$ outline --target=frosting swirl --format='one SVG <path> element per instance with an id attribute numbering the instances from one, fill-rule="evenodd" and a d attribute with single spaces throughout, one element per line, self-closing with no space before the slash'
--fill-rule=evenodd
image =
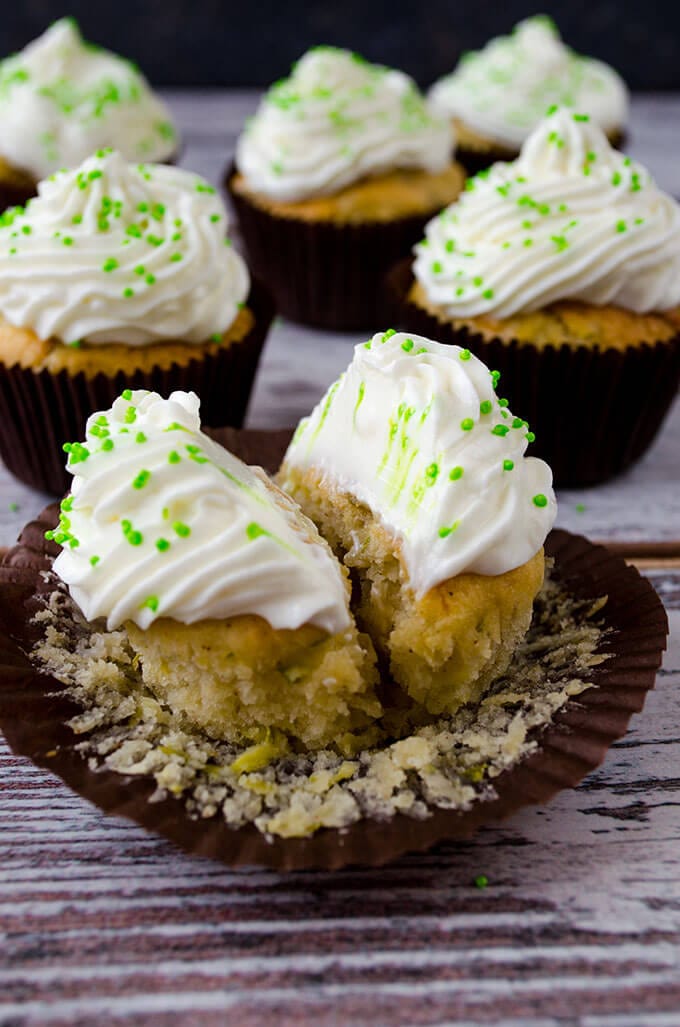
<path id="1" fill-rule="evenodd" d="M 597 305 L 615 305 L 640 313 L 667 309 L 680 305 L 680 206 L 657 187 L 647 170 L 611 147 L 601 129 L 585 116 L 558 109 L 533 131 L 515 162 L 497 164 L 468 183 L 468 191 L 426 226 L 425 240 L 417 246 L 414 272 L 429 301 L 456 319 L 488 314 L 501 318 L 542 308 L 558 300 L 576 300 Z"/>
<path id="2" fill-rule="evenodd" d="M 449 162 L 453 143 L 451 127 L 444 118 L 433 117 L 412 79 L 401 72 L 369 63 L 355 53 L 330 47 L 316 47 L 305 54 L 294 66 L 290 76 L 271 87 L 237 144 L 236 164 L 253 190 L 279 201 L 291 202 L 334 193 L 363 177 L 382 173 L 397 168 L 422 168 L 432 172 L 443 170 Z"/>
<path id="3" fill-rule="evenodd" d="M 347 590 L 339 566 L 309 520 L 259 470 L 248 467 L 200 431 L 199 400 L 193 393 L 175 392 L 166 401 L 154 392 L 126 390 L 107 411 L 94 413 L 87 422 L 85 443 L 69 445 L 68 468 L 74 476 L 71 495 L 62 502 L 60 525 L 50 536 L 63 547 L 53 566 L 89 622 L 104 616 L 110 631 L 129 620 L 144 629 L 157 618 L 166 617 L 185 623 L 249 614 L 260 615 L 276 629 L 296 628 L 309 622 L 333 634 L 350 626 Z"/>
<path id="4" fill-rule="evenodd" d="M 3 127 L 0 151 L 7 161 L 40 179 L 62 167 L 74 167 L 96 149 L 106 146 L 117 147 L 129 160 L 160 161 L 171 156 L 179 146 L 177 133 L 168 108 L 152 91 L 142 74 L 127 60 L 84 41 L 75 22 L 68 17 L 56 22 L 41 36 L 20 52 L 0 62 L 0 119 Z"/>
<path id="5" fill-rule="evenodd" d="M 357 346 L 350 366 L 331 387 L 309 417 L 302 421 L 286 455 L 282 475 L 284 489 L 288 468 L 313 468 L 328 476 L 338 488 L 357 497 L 400 538 L 402 559 L 414 590 L 420 595 L 447 579 L 465 571 L 496 576 L 519 566 L 538 553 L 557 514 L 550 468 L 541 460 L 524 455 L 531 438 L 525 421 L 513 416 L 493 390 L 497 376 L 467 350 L 389 331 Z"/>
<path id="6" fill-rule="evenodd" d="M 128 165 L 116 152 L 100 151 L 76 169 L 57 173 L 38 185 L 38 195 L 24 210 L 15 207 L 0 218 L 0 311 L 11 324 L 32 329 L 41 339 L 55 338 L 70 344 L 83 340 L 90 344 L 114 342 L 135 346 L 172 339 L 201 345 L 230 326 L 249 290 L 249 276 L 244 263 L 225 237 L 227 213 L 215 189 L 195 174 L 165 165 Z"/>
<path id="7" fill-rule="evenodd" d="M 502 146 L 517 150 L 551 105 L 563 105 L 587 112 L 609 135 L 625 126 L 628 116 L 628 94 L 624 82 L 614 70 L 603 62 L 576 54 L 563 44 L 553 20 L 546 16 L 536 16 L 520 22 L 509 36 L 494 39 L 480 51 L 464 55 L 454 72 L 437 81 L 430 91 L 429 98 L 435 110 L 457 118 L 484 137 Z"/>

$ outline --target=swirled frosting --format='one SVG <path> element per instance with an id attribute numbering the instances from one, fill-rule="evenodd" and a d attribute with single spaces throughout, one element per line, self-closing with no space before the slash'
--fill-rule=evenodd
<path id="1" fill-rule="evenodd" d="M 88 621 L 106 618 L 109 631 L 130 620 L 143 628 L 163 616 L 185 623 L 249 614 L 260 615 L 276 629 L 296 628 L 308 622 L 334 634 L 350 626 L 347 591 L 339 566 L 311 523 L 258 469 L 251 469 L 200 431 L 199 400 L 193 393 L 175 392 L 166 400 L 154 392 L 126 390 L 107 411 L 94 413 L 87 422 L 85 443 L 68 445 L 68 469 L 74 476 L 71 494 L 62 502 L 60 524 L 50 536 L 63 547 L 53 566 Z"/>
<path id="2" fill-rule="evenodd" d="M 66 17 L 56 22 L 41 36 L 20 52 L 0 62 L 0 154 L 12 164 L 29 172 L 37 181 L 62 167 L 74 167 L 99 147 L 110 146 L 119 149 L 129 160 L 160 161 L 169 158 L 178 148 L 178 135 L 167 107 L 152 91 L 141 73 L 127 60 L 84 41 L 74 20 Z"/>
<path id="3" fill-rule="evenodd" d="M 449 162 L 453 143 L 452 129 L 445 118 L 433 117 L 413 81 L 402 72 L 371 64 L 352 52 L 330 47 L 318 47 L 309 51 L 294 66 L 290 76 L 271 87 L 237 144 L 236 164 L 252 189 L 278 201 L 290 202 L 333 193 L 365 176 L 376 175 L 397 168 L 421 168 L 433 172 L 443 170 Z"/>
<path id="4" fill-rule="evenodd" d="M 639 313 L 666 309 L 680 305 L 680 205 L 657 187 L 647 170 L 611 147 L 601 129 L 585 116 L 559 109 L 540 123 L 523 146 L 520 157 L 512 163 L 498 163 L 468 183 L 468 192 L 427 225 L 424 242 L 417 246 L 414 272 L 429 301 L 456 319 L 487 314 L 501 318 L 542 308 L 557 300 L 578 300 L 597 305 L 616 305 Z"/>
<path id="5" fill-rule="evenodd" d="M 389 331 L 357 346 L 350 366 L 331 387 L 309 417 L 302 421 L 285 457 L 282 475 L 283 488 L 292 469 L 315 469 L 340 490 L 356 497 L 400 540 L 402 560 L 415 593 L 422 594 L 447 579 L 466 571 L 495 576 L 518 567 L 538 553 L 557 514 L 550 469 L 543 461 L 524 455 L 532 437 L 526 422 L 513 415 L 493 390 L 498 377 L 468 350 L 440 344 L 424 338 Z"/>
<path id="6" fill-rule="evenodd" d="M 552 20 L 545 16 L 536 16 L 520 22 L 509 36 L 494 39 L 480 51 L 465 55 L 454 72 L 435 83 L 428 96 L 435 111 L 459 119 L 483 137 L 505 147 L 517 149 L 540 120 L 549 106 L 556 104 L 587 112 L 609 134 L 622 129 L 628 119 L 628 94 L 625 84 L 617 73 L 603 62 L 576 54 L 564 45 Z"/>
<path id="7" fill-rule="evenodd" d="M 100 150 L 75 170 L 59 172 L 40 183 L 38 197 L 30 201 L 25 210 L 15 208 L 0 217 L 0 312 L 12 324 L 33 330 L 40 338 L 94 344 L 114 342 L 135 346 L 171 339 L 200 344 L 229 328 L 249 291 L 247 267 L 226 238 L 227 212 L 215 189 L 195 174 L 165 165 L 128 165 L 118 153 Z"/>

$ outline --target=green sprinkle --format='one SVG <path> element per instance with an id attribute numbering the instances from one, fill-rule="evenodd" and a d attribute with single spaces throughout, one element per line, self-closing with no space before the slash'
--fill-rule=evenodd
<path id="1" fill-rule="evenodd" d="M 137 211 L 141 213 L 145 213 L 149 211 L 149 207 L 148 203 L 144 202 L 140 202 L 137 206 Z"/>
<path id="2" fill-rule="evenodd" d="M 9 510 L 12 512 L 16 512 L 20 509 L 20 505 L 16 502 L 10 502 L 8 505 Z M 63 506 L 62 504 L 62 508 L 63 510 Z"/>
<path id="3" fill-rule="evenodd" d="M 468 431 L 472 430 L 474 426 L 474 422 L 472 418 L 466 418 L 461 421 L 460 426 L 463 431 Z"/>
<path id="4" fill-rule="evenodd" d="M 162 537 L 156 540 L 155 545 L 159 552 L 163 552 L 167 551 L 170 547 L 170 542 Z"/>
<path id="5" fill-rule="evenodd" d="M 147 470 L 141 470 L 133 481 L 131 486 L 136 489 L 140 489 L 144 487 L 149 481 L 151 476 L 151 472 Z"/>
<path id="6" fill-rule="evenodd" d="M 191 531 L 190 527 L 184 523 L 179 521 L 177 521 L 172 524 L 173 529 L 177 535 L 183 538 L 190 536 Z"/>
<path id="7" fill-rule="evenodd" d="M 459 526 L 460 521 L 455 521 L 451 526 L 447 526 L 440 528 L 438 534 L 440 538 L 445 538 L 455 532 Z"/>
<path id="8" fill-rule="evenodd" d="M 530 431 L 525 435 L 526 440 L 530 443 L 534 442 L 536 437 L 534 433 Z"/>
<path id="9" fill-rule="evenodd" d="M 450 239 L 445 242 L 445 248 L 446 252 L 450 253 L 454 252 L 455 246 L 455 240 Z"/>
<path id="10" fill-rule="evenodd" d="M 182 254 L 177 252 L 177 253 L 172 254 L 170 258 L 170 262 L 176 262 L 174 263 L 181 261 L 183 258 Z"/>
<path id="11" fill-rule="evenodd" d="M 126 229 L 126 234 L 134 238 L 142 238 L 142 231 L 138 226 L 134 224 L 129 224 Z"/>
<path id="12" fill-rule="evenodd" d="M 482 293 L 482 297 L 488 300 L 489 300 L 493 299 L 494 295 L 494 290 L 490 288 L 488 289 L 487 289 Z"/>
<path id="13" fill-rule="evenodd" d="M 140 276 L 143 276 L 146 272 L 146 268 L 142 265 L 138 265 L 138 266 L 134 268 L 134 273 Z"/>
<path id="14" fill-rule="evenodd" d="M 495 390 L 497 386 L 501 376 L 500 372 L 496 370 L 492 370 L 490 373 L 494 390 Z"/>
<path id="15" fill-rule="evenodd" d="M 388 328 L 383 334 L 381 342 L 386 343 L 393 335 L 397 334 L 395 328 Z"/>
<path id="16" fill-rule="evenodd" d="M 132 398 L 132 390 L 130 389 L 125 389 L 121 394 L 122 398 L 127 401 L 130 401 Z"/>
<path id="17" fill-rule="evenodd" d="M 627 223 L 623 220 L 619 220 L 616 225 L 616 233 L 623 233 L 627 231 Z"/>
<path id="18" fill-rule="evenodd" d="M 480 414 L 484 415 L 491 413 L 492 409 L 492 402 L 489 400 L 485 400 L 480 403 Z"/>
<path id="19" fill-rule="evenodd" d="M 548 499 L 544 494 L 540 493 L 533 496 L 533 500 L 534 505 L 540 508 L 546 507 L 548 504 Z"/>
<path id="20" fill-rule="evenodd" d="M 140 609 L 149 608 L 153 612 L 157 612 L 159 605 L 159 600 L 157 596 L 151 595 L 145 599 L 143 603 L 140 605 Z"/>
<path id="21" fill-rule="evenodd" d="M 93 567 L 97 565 L 100 561 L 100 557 L 96 555 L 93 555 L 90 559 L 90 563 Z"/>
<path id="22" fill-rule="evenodd" d="M 403 342 L 401 347 L 404 352 L 409 352 L 414 348 L 414 343 L 412 339 L 408 338 Z"/>
<path id="23" fill-rule="evenodd" d="M 525 427 L 525 422 L 521 418 L 515 417 L 512 422 L 511 427 L 514 429 L 519 429 Z"/>
<path id="24" fill-rule="evenodd" d="M 615 171 L 612 176 L 611 181 L 612 186 L 617 186 L 621 183 L 622 177 L 619 171 Z"/>
<path id="25" fill-rule="evenodd" d="M 443 265 L 438 261 L 434 261 L 431 266 L 431 269 L 434 274 L 440 274 L 443 270 Z"/>
<path id="26" fill-rule="evenodd" d="M 463 475 L 464 471 L 463 467 L 459 465 L 455 467 L 450 471 L 449 476 L 450 480 L 455 481 L 460 479 Z"/>
<path id="27" fill-rule="evenodd" d="M 432 463 L 426 468 L 425 473 L 426 480 L 428 485 L 433 485 L 436 481 L 439 474 L 439 468 L 436 463 Z"/>
<path id="28" fill-rule="evenodd" d="M 220 343 L 222 340 L 222 335 L 219 333 L 213 333 L 210 337 L 210 341 L 214 342 L 215 343 Z"/>
<path id="29" fill-rule="evenodd" d="M 73 239 L 69 236 L 64 236 L 62 239 L 62 244 L 68 247 L 72 246 L 73 244 Z"/>
<path id="30" fill-rule="evenodd" d="M 483 874 L 480 874 L 475 877 L 473 882 L 476 887 L 481 890 L 485 889 L 489 883 L 487 876 Z M 576 118 L 577 116 L 573 116 Z"/>
<path id="31" fill-rule="evenodd" d="M 508 458 L 503 461 L 503 471 L 509 471 L 513 470 L 514 466 L 514 462 Z"/>
<path id="32" fill-rule="evenodd" d="M 168 462 L 172 464 L 176 464 L 180 462 L 181 458 L 179 453 L 173 450 L 169 453 L 168 458 Z"/>
<path id="33" fill-rule="evenodd" d="M 491 433 L 497 436 L 504 437 L 507 435 L 510 430 L 508 426 L 501 424 L 497 424 L 491 429 Z"/>
<path id="34" fill-rule="evenodd" d="M 462 361 L 468 361 L 471 357 L 471 353 L 469 349 L 462 349 L 459 356 Z"/>
<path id="35" fill-rule="evenodd" d="M 126 298 L 132 298 L 134 295 L 134 290 L 130 287 L 126 287 L 123 291 L 123 297 Z"/>
<path id="36" fill-rule="evenodd" d="M 156 280 L 155 276 L 153 274 L 149 273 L 148 275 L 147 273 L 145 280 L 148 285 L 152 285 L 155 284 Z"/>
<path id="37" fill-rule="evenodd" d="M 585 504 L 581 503 L 577 503 L 575 507 L 576 512 L 580 513 L 584 513 L 586 511 L 586 507 Z"/>
<path id="38" fill-rule="evenodd" d="M 75 214 L 72 218 L 72 224 L 76 225 L 81 224 L 83 219 L 81 214 Z"/>
<path id="39" fill-rule="evenodd" d="M 137 412 L 135 407 L 131 404 L 126 410 L 124 419 L 126 424 L 131 424 L 136 420 Z"/>
<path id="40" fill-rule="evenodd" d="M 114 443 L 112 439 L 108 438 L 102 442 L 101 450 L 106 451 L 111 451 L 114 447 Z"/>
<path id="41" fill-rule="evenodd" d="M 105 272 L 111 272 L 115 270 L 119 267 L 118 261 L 115 258 L 111 257 L 106 260 L 102 266 L 102 270 Z"/>

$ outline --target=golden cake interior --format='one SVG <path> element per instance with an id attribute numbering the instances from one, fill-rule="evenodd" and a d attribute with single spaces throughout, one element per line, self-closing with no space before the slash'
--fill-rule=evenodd
<path id="1" fill-rule="evenodd" d="M 286 487 L 327 540 L 338 558 L 349 568 L 355 582 L 355 610 L 360 629 L 367 631 L 389 668 L 389 676 L 406 692 L 412 701 L 434 715 L 450 712 L 480 697 L 487 685 L 507 668 L 515 648 L 530 626 L 533 601 L 544 579 L 544 558 L 542 550 L 520 567 L 495 577 L 464 573 L 441 583 L 421 597 L 416 596 L 410 586 L 401 560 L 399 544 L 365 505 L 334 487 L 316 470 L 283 469 Z"/>

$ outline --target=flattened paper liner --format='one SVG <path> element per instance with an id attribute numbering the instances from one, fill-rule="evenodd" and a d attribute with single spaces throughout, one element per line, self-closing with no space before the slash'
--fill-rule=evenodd
<path id="1" fill-rule="evenodd" d="M 277 869 L 338 868 L 350 865 L 379 866 L 409 851 L 423 851 L 443 839 L 468 839 L 480 826 L 504 818 L 530 803 L 544 803 L 562 789 L 572 787 L 602 762 L 611 743 L 625 733 L 631 714 L 642 709 L 647 691 L 652 688 L 666 642 L 668 623 L 661 601 L 648 581 L 604 548 L 563 531 L 553 531 L 546 542 L 546 553 L 555 559 L 555 576 L 579 599 L 609 598 L 601 614 L 609 631 L 599 650 L 611 656 L 588 674 L 595 686 L 569 701 L 540 736 L 539 750 L 493 780 L 498 799 L 478 803 L 465 813 L 435 809 L 427 820 L 414 820 L 400 814 L 388 821 L 361 820 L 344 831 L 325 829 L 309 838 L 268 840 L 252 826 L 232 831 L 221 819 L 190 821 L 181 802 L 171 798 L 151 804 L 147 800 L 156 788 L 153 779 L 127 778 L 109 770 L 93 772 L 74 746 L 83 739 L 65 725 L 81 708 L 64 696 L 62 683 L 36 672 L 20 649 L 30 647 L 40 629 L 27 624 L 25 604 L 39 587 L 39 573 L 57 553 L 59 547 L 44 541 L 43 531 L 57 521 L 56 503 L 25 528 L 18 545 L 8 553 L 0 568 L 0 725 L 13 751 L 58 775 L 73 789 L 105 811 L 127 817 L 169 839 L 188 852 L 217 859 L 229 865 L 261 865 Z M 215 436 L 271 470 L 277 468 L 286 433 L 227 432 Z"/>
<path id="2" fill-rule="evenodd" d="M 237 216 L 238 226 L 249 264 L 271 291 L 279 313 L 295 321 L 334 331 L 364 330 L 372 333 L 385 322 L 387 311 L 384 283 L 385 276 L 393 264 L 408 255 L 415 244 L 422 238 L 425 224 L 437 212 L 385 222 L 367 222 L 359 224 L 341 224 L 280 217 L 259 207 L 231 187 L 236 168 L 232 165 L 225 176 L 225 187 Z"/>
<path id="3" fill-rule="evenodd" d="M 73 377 L 65 371 L 56 374 L 0 365 L 0 456 L 10 472 L 30 486 L 55 495 L 62 495 L 69 488 L 70 476 L 66 471 L 63 442 L 81 439 L 87 417 L 95 410 L 107 409 L 125 387 L 150 389 L 167 396 L 174 390 L 194 390 L 201 398 L 201 419 L 207 426 L 243 425 L 262 349 L 274 312 L 272 300 L 260 284 L 253 282 L 247 303 L 256 318 L 252 330 L 241 340 L 180 367 L 177 363 L 164 370 L 157 366 L 149 371 L 119 372 L 114 376 L 99 374 L 90 378 L 81 372 Z"/>
<path id="4" fill-rule="evenodd" d="M 387 289 L 392 301 L 392 315 L 405 330 L 448 344 L 456 344 L 470 349 L 491 368 L 501 371 L 499 394 L 508 398 L 513 413 L 527 420 L 536 437 L 530 452 L 551 464 L 556 485 L 560 487 L 592 486 L 618 475 L 638 460 L 653 442 L 676 395 L 680 381 L 680 334 L 668 341 L 629 347 L 624 350 L 602 350 L 592 347 L 547 346 L 540 348 L 514 341 L 490 340 L 440 319 L 407 299 L 413 280 L 411 259 L 394 266 L 387 279 Z"/>

